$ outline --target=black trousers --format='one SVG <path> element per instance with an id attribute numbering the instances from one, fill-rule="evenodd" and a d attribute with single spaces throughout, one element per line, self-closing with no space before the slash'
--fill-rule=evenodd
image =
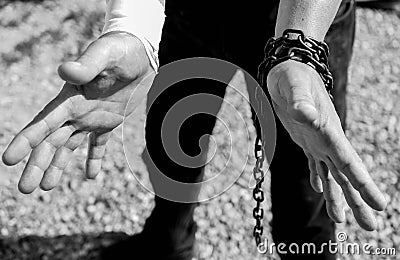
<path id="1" fill-rule="evenodd" d="M 164 65 L 181 59 L 195 57 L 209 57 L 221 59 L 234 63 L 256 78 L 257 69 L 264 56 L 264 46 L 268 38 L 274 35 L 274 31 L 278 6 L 278 1 L 265 1 L 247 6 L 243 5 L 228 4 L 224 1 L 207 1 L 202 1 L 198 4 L 185 0 L 168 0 L 166 8 L 166 18 L 159 52 L 160 64 Z M 273 215 L 272 230 L 275 243 L 292 243 L 313 242 L 318 244 L 335 239 L 334 224 L 327 215 L 323 196 L 314 192 L 309 183 L 309 172 L 307 159 L 302 150 L 291 139 L 276 116 L 277 132 L 276 152 L 270 168 L 271 174 L 272 211 Z M 189 156 L 197 156 L 207 152 L 199 146 L 199 140 L 206 135 L 211 135 L 215 124 L 215 117 L 221 106 L 226 86 L 219 82 L 205 79 L 193 79 L 180 82 L 168 88 L 159 96 L 160 89 L 151 88 L 148 97 L 146 132 L 146 143 L 147 149 L 144 153 L 145 162 L 149 165 L 150 156 L 154 165 L 168 177 L 183 182 L 199 182 L 203 177 L 203 167 L 185 167 L 171 160 L 165 149 L 160 132 L 168 111 L 181 100 L 191 95 L 205 93 L 217 96 L 222 99 L 209 99 L 199 103 L 207 107 L 208 114 L 199 114 L 188 118 L 177 133 L 182 150 Z M 326 38 L 331 54 L 329 61 L 334 78 L 334 90 L 335 106 L 345 128 L 346 117 L 346 97 L 347 72 L 352 53 L 355 28 L 355 8 L 352 1 L 344 1 L 333 24 L 330 29 Z M 193 212 L 194 205 L 182 204 L 156 197 L 156 205 L 155 210 L 169 220 L 163 220 L 165 224 L 189 221 Z M 335 259 L 326 252 L 325 255 L 307 256 L 307 259 Z M 286 255 L 281 259 L 300 259 L 295 256 Z M 248 89 L 250 96 L 254 90 Z M 150 178 L 153 170 L 149 169 Z"/>

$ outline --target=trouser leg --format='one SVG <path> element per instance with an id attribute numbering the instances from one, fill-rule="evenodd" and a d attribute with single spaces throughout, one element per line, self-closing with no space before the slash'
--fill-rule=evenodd
<path id="1" fill-rule="evenodd" d="M 147 101 L 146 142 L 146 148 L 142 155 L 148 170 L 153 188 L 156 194 L 154 210 L 145 225 L 144 232 L 152 232 L 163 239 L 164 243 L 168 244 L 168 250 L 177 252 L 184 251 L 193 246 L 195 231 L 195 225 L 193 219 L 193 213 L 197 204 L 196 200 L 200 190 L 200 185 L 189 189 L 179 190 L 180 194 L 177 201 L 170 197 L 163 196 L 169 191 L 173 198 L 177 191 L 173 188 L 166 187 L 159 174 L 182 183 L 197 183 L 202 181 L 208 148 L 209 137 L 212 133 L 216 120 L 216 116 L 221 106 L 225 93 L 226 85 L 220 82 L 201 78 L 181 81 L 171 86 L 166 86 L 162 84 L 153 85 L 149 92 Z M 211 56 L 214 55 L 203 45 L 191 40 L 191 32 L 182 27 L 188 22 L 182 21 L 178 17 L 170 13 L 165 24 L 159 54 L 161 66 L 185 58 Z M 181 203 L 185 201 L 190 203 Z"/>
<path id="2" fill-rule="evenodd" d="M 192 215 L 192 210 L 195 203 L 183 203 L 171 201 L 175 198 L 165 198 L 162 185 L 166 184 L 158 179 L 160 173 L 176 181 L 186 183 L 194 183 L 202 181 L 208 148 L 209 137 L 212 133 L 215 123 L 215 119 L 221 105 L 225 91 L 225 84 L 207 79 L 194 79 L 183 81 L 170 86 L 154 99 L 153 103 L 149 107 L 153 95 L 158 91 L 150 89 L 148 105 L 148 113 L 146 125 L 146 149 L 143 156 L 149 172 L 151 181 L 156 194 L 155 203 L 156 201 L 155 211 L 161 211 L 165 210 L 164 217 L 172 222 L 182 214 L 187 215 Z M 186 195 L 184 190 L 175 200 L 186 201 L 195 201 L 199 190 L 188 190 Z M 187 111 L 192 111 L 191 115 L 187 118 Z"/>
<path id="3" fill-rule="evenodd" d="M 186 203 L 178 202 L 159 196 L 159 191 L 164 189 L 165 182 L 157 180 L 159 173 L 178 182 L 187 183 L 195 183 L 203 181 L 204 167 L 199 165 L 205 165 L 208 146 L 208 136 L 212 134 L 215 122 L 215 116 L 219 109 L 225 90 L 225 86 L 218 82 L 201 79 L 194 79 L 181 82 L 171 86 L 158 96 L 152 106 L 148 108 L 148 114 L 146 126 L 146 148 L 143 157 L 148 169 L 150 179 L 156 194 L 155 199 L 155 207 L 145 226 L 145 230 L 152 230 L 159 237 L 163 238 L 163 243 L 167 243 L 171 252 L 186 251 L 190 252 L 194 242 L 195 226 L 193 219 L 194 210 L 197 204 L 196 199 L 200 190 L 200 186 L 196 186 L 188 190 L 180 190 L 180 199 L 192 202 Z M 210 114 L 195 114 L 188 118 L 180 118 L 178 111 L 174 111 L 173 106 L 181 102 L 186 98 L 190 99 L 191 109 L 210 112 Z M 180 158 L 171 158 L 177 151 L 173 150 L 179 147 L 185 155 L 195 159 L 193 164 L 185 165 L 185 159 L 180 162 Z M 175 136 L 179 144 L 173 147 L 167 139 L 172 140 Z M 179 132 L 167 128 L 179 124 Z M 198 96 L 193 99 L 192 95 L 208 93 L 205 97 Z M 220 98 L 210 99 L 208 95 L 214 95 Z M 170 109 L 173 116 L 166 116 Z M 168 134 L 161 136 L 161 129 Z M 178 105 L 177 110 L 186 109 Z"/>
<path id="4" fill-rule="evenodd" d="M 348 70 L 352 55 L 355 36 L 355 29 L 356 13 L 354 1 L 350 1 L 346 5 L 339 17 L 332 25 L 327 35 L 326 40 L 330 49 L 329 65 L 334 79 L 334 90 L 333 88 L 334 104 L 337 112 L 341 120 L 342 126 L 346 130 L 346 119 L 347 111 L 346 98 L 348 79 Z"/>

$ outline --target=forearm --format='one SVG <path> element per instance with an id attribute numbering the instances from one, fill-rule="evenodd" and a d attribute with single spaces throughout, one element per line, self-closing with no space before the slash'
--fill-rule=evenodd
<path id="1" fill-rule="evenodd" d="M 322 41 L 325 37 L 328 30 L 333 21 L 342 0 L 280 0 L 275 36 L 280 37 L 286 29 L 298 29 L 303 31 L 306 36 L 310 36 L 317 40 Z"/>
<path id="2" fill-rule="evenodd" d="M 165 18 L 163 5 L 166 0 L 107 0 L 107 7 L 105 20 L 105 24 L 103 30 L 103 34 L 111 32 L 120 31 L 129 33 L 139 38 L 145 47 L 151 63 L 156 71 L 158 67 L 158 61 L 157 53 L 161 37 L 161 33 Z"/>

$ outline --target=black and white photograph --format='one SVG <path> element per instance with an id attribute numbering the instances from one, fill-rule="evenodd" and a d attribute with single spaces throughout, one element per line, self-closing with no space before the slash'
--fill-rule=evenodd
<path id="1" fill-rule="evenodd" d="M 392 260 L 400 259 L 400 0 L 263 0 L 251 1 L 201 0 L 0 0 L 0 260 Z"/>

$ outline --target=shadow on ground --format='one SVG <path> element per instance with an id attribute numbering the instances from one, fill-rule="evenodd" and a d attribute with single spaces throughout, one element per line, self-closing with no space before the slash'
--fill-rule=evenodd
<path id="1" fill-rule="evenodd" d="M 18 238 L 0 238 L 0 259 L 5 260 L 15 260 L 17 255 L 19 260 L 43 260 L 47 259 L 58 260 L 66 260 L 70 259 L 76 260 L 80 259 L 91 260 L 98 259 L 100 253 L 102 249 L 116 242 L 127 238 L 128 234 L 117 232 L 108 232 L 110 233 L 88 234 L 83 234 L 63 235 L 52 237 L 45 237 L 32 235 Z"/>

